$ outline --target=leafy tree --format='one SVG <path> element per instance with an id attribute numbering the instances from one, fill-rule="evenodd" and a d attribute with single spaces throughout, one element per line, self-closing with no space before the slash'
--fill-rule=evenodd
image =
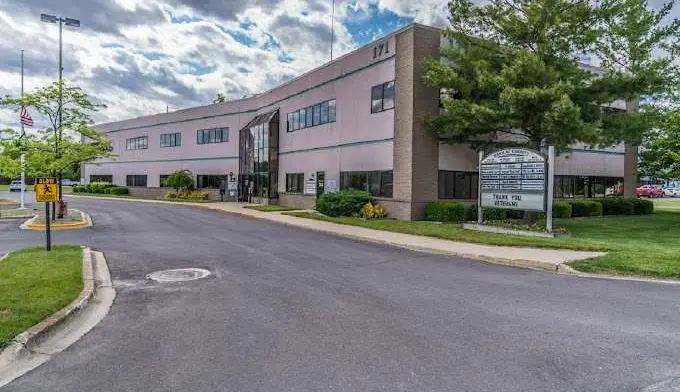
<path id="1" fill-rule="evenodd" d="M 190 170 L 180 170 L 172 173 L 167 177 L 162 185 L 175 188 L 179 192 L 180 188 L 184 189 L 193 188 L 193 176 Z"/>
<path id="2" fill-rule="evenodd" d="M 223 93 L 218 92 L 215 99 L 214 98 L 213 103 L 224 103 L 226 102 L 226 98 Z"/>
<path id="3" fill-rule="evenodd" d="M 641 168 L 643 173 L 649 177 L 670 180 L 680 178 L 680 111 L 673 111 L 666 116 L 660 127 L 648 133 L 643 141 L 643 148 L 641 154 Z"/>
<path id="4" fill-rule="evenodd" d="M 659 117 L 654 110 L 640 110 L 639 98 L 644 96 L 648 102 L 659 102 L 670 98 L 678 82 L 679 68 L 673 57 L 679 49 L 680 29 L 680 20 L 675 18 L 668 20 L 673 11 L 675 0 L 665 3 L 658 12 L 650 8 L 646 0 L 602 0 L 598 10 L 600 37 L 595 46 L 596 53 L 602 60 L 602 65 L 608 69 L 617 98 L 625 99 L 627 103 L 627 113 L 611 113 L 604 126 L 605 136 L 608 143 L 625 143 L 626 154 L 624 172 L 624 196 L 634 198 L 637 182 L 638 146 L 658 124 Z"/>
<path id="5" fill-rule="evenodd" d="M 576 2 L 568 0 L 491 0 L 487 5 L 475 5 L 469 0 L 454 0 L 449 3 L 451 28 L 443 34 L 452 41 L 452 46 L 442 50 L 442 60 L 430 60 L 426 62 L 425 82 L 440 89 L 443 109 L 440 114 L 427 120 L 427 126 L 438 134 L 441 139 L 451 144 L 466 143 L 477 149 L 492 147 L 523 146 L 539 149 L 543 146 L 554 145 L 558 151 L 566 150 L 576 142 L 595 144 L 599 141 L 600 104 L 606 102 L 609 97 L 601 77 L 577 65 L 572 54 L 593 45 L 598 36 L 595 26 L 596 14 L 588 2 Z"/>
<path id="6" fill-rule="evenodd" d="M 57 82 L 25 95 L 23 99 L 9 97 L 0 101 L 0 105 L 19 108 L 23 105 L 42 116 L 50 124 L 49 128 L 21 137 L 15 131 L 9 139 L 2 140 L 1 144 L 0 159 L 10 168 L 18 166 L 21 152 L 26 153 L 26 171 L 29 176 L 54 176 L 66 170 L 72 170 L 74 165 L 112 156 L 110 143 L 104 136 L 93 129 L 91 115 L 104 105 L 96 105 L 80 88 L 69 86 L 64 83 Z"/>

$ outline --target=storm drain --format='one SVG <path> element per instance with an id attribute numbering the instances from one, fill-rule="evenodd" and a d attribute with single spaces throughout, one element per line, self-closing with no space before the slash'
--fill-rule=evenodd
<path id="1" fill-rule="evenodd" d="M 206 277 L 212 273 L 206 269 L 194 268 L 186 268 L 184 269 L 176 269 L 157 271 L 149 274 L 144 278 L 160 282 L 179 282 L 197 280 Z"/>

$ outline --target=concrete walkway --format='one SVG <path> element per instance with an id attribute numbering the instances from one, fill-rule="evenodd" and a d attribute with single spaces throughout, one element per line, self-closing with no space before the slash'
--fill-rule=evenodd
<path id="1" fill-rule="evenodd" d="M 263 212 L 244 208 L 248 203 L 215 203 L 200 205 L 207 208 L 254 218 L 269 220 L 278 223 L 360 240 L 386 244 L 413 250 L 441 254 L 453 255 L 477 260 L 518 266 L 551 270 L 558 270 L 560 265 L 572 261 L 586 259 L 605 255 L 607 252 L 594 252 L 554 249 L 543 249 L 486 245 L 452 241 L 429 237 L 383 231 L 285 215 L 279 212 Z"/>

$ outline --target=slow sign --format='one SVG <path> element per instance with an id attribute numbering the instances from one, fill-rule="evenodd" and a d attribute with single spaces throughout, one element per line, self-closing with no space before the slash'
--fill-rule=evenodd
<path id="1" fill-rule="evenodd" d="M 546 187 L 547 169 L 546 158 L 541 154 L 532 150 L 521 148 L 510 148 L 497 151 L 481 160 L 480 171 L 481 206 L 486 207 L 538 211 L 546 211 Z"/>

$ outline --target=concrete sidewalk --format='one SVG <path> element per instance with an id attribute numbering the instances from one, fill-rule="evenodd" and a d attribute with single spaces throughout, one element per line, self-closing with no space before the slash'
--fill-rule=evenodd
<path id="1" fill-rule="evenodd" d="M 559 269 L 559 265 L 572 261 L 586 259 L 605 255 L 607 252 L 594 252 L 554 249 L 543 249 L 520 247 L 513 247 L 486 245 L 452 241 L 429 237 L 375 230 L 371 229 L 285 215 L 279 212 L 263 212 L 244 208 L 248 203 L 212 203 L 197 206 L 253 218 L 263 219 L 283 224 L 355 239 L 365 241 L 387 244 L 412 250 L 451 255 L 490 262 L 525 267 L 544 269 L 555 271 Z"/>

